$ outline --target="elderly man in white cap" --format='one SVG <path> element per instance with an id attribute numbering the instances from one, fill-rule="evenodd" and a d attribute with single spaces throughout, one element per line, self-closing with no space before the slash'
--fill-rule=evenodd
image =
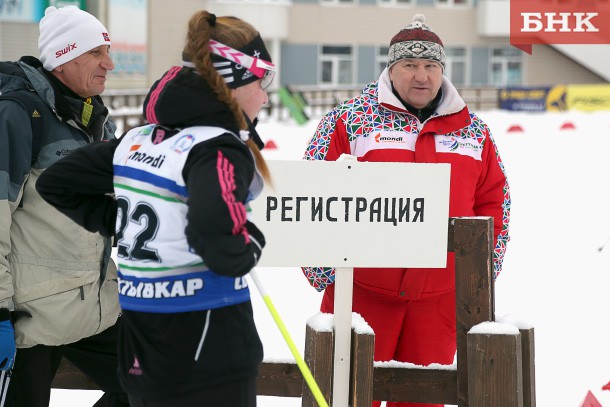
<path id="1" fill-rule="evenodd" d="M 117 295 L 116 268 L 110 257 L 112 242 L 98 234 L 89 233 L 47 204 L 35 190 L 36 179 L 49 165 L 83 145 L 113 138 L 115 128 L 99 95 L 104 91 L 108 72 L 114 68 L 109 52 L 111 41 L 105 26 L 92 15 L 73 6 L 60 8 L 48 7 L 40 23 L 39 49 L 41 58 L 23 57 L 17 62 L 0 62 L 0 354 L 1 386 L 0 403 L 15 407 L 48 407 L 51 384 L 62 356 L 66 358 L 92 379 L 105 393 L 95 406 L 128 406 L 127 399 L 117 380 L 117 322 L 120 312 Z"/>
<path id="2" fill-rule="evenodd" d="M 496 275 L 500 272 L 507 241 L 510 206 L 509 190 L 503 166 L 488 127 L 477 115 L 470 111 L 456 89 L 443 74 L 446 61 L 443 43 L 437 34 L 425 23 L 423 15 L 415 15 L 412 22 L 398 32 L 390 41 L 387 67 L 376 81 L 368 85 L 361 94 L 340 104 L 323 118 L 305 153 L 305 159 L 334 161 L 344 154 L 356 156 L 359 161 L 386 162 L 451 163 L 450 216 L 493 216 L 495 237 L 494 270 Z M 354 270 L 353 311 L 361 314 L 375 332 L 375 361 L 393 360 L 424 365 L 433 363 L 452 364 L 456 350 L 456 318 L 454 256 L 449 252 L 445 269 L 401 268 L 358 268 Z M 321 307 L 321 312 L 332 313 L 334 296 L 334 269 L 327 267 L 307 267 L 303 270 L 312 285 L 320 291 L 325 290 Z M 422 406 L 422 404 L 388 402 L 387 406 Z M 385 181 L 400 183 L 400 178 Z"/>

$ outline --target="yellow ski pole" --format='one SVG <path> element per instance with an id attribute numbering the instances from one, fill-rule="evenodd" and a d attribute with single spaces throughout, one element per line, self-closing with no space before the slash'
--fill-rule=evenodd
<path id="1" fill-rule="evenodd" d="M 318 385 L 305 362 L 302 358 L 297 349 L 279 314 L 269 296 L 264 289 L 259 279 L 255 270 L 251 270 L 250 275 L 272 316 L 281 333 L 297 363 L 297 365 L 302 375 L 313 395 L 316 401 L 320 407 L 329 407 Z"/>

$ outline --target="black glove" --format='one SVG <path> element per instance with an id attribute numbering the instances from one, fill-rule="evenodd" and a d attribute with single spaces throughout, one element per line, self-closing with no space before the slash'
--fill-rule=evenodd
<path id="1" fill-rule="evenodd" d="M 255 224 L 248 220 L 245 225 L 248 232 L 255 257 L 255 264 L 257 263 L 261 255 L 262 249 L 265 245 L 265 239 L 263 234 L 258 228 Z"/>

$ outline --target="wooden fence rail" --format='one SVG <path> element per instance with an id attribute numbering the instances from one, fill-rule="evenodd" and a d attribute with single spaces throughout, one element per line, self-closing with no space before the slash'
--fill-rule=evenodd
<path id="1" fill-rule="evenodd" d="M 350 406 L 355 407 L 369 407 L 372 400 L 452 404 L 462 407 L 535 407 L 534 328 L 518 330 L 514 335 L 469 333 L 473 327 L 482 323 L 494 321 L 494 294 L 492 261 L 493 251 L 493 222 L 491 218 L 449 218 L 448 251 L 455 254 L 457 365 L 434 368 L 425 368 L 403 364 L 397 368 L 374 363 L 374 335 L 352 332 L 350 387 Z M 302 398 L 302 406 L 313 407 L 318 406 L 301 375 L 296 363 L 277 363 L 263 362 L 260 367 L 257 390 L 259 395 Z M 326 400 L 332 401 L 333 355 L 333 332 L 319 332 L 307 325 L 306 330 L 304 357 Z M 54 388 L 83 389 L 96 389 L 95 385 L 64 359 L 53 383 Z"/>
<path id="2" fill-rule="evenodd" d="M 121 132 L 126 131 L 133 127 L 145 124 L 142 114 L 142 106 L 148 89 L 109 89 L 102 96 Z M 365 85 L 356 85 L 327 87 L 304 85 L 290 87 L 290 91 L 301 94 L 307 103 L 306 112 L 310 117 L 320 117 L 330 110 L 340 102 L 360 93 Z M 473 111 L 495 109 L 499 107 L 499 89 L 491 87 L 467 87 L 457 89 Z M 262 110 L 259 116 L 262 121 L 272 118 L 276 120 L 289 120 L 290 112 L 281 103 L 277 90 L 270 90 L 269 95 L 269 102 Z"/>

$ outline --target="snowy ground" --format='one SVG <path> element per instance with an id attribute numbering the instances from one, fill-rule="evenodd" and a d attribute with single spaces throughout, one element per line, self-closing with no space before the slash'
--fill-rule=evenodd
<path id="1" fill-rule="evenodd" d="M 610 186 L 606 177 L 610 172 L 610 112 L 582 113 L 531 114 L 491 111 L 479 113 L 492 130 L 507 171 L 512 192 L 511 236 L 502 273 L 496 283 L 496 317 L 510 315 L 530 323 L 535 327 L 536 347 L 536 390 L 538 407 L 559 406 L 577 407 L 590 389 L 603 406 L 610 406 L 610 391 L 602 391 L 601 387 L 610 381 L 610 329 L 604 316 L 610 307 L 610 244 L 602 251 L 597 250 L 610 238 Z M 317 312 L 321 296 L 310 287 L 298 268 L 261 268 L 258 274 L 299 349 L 303 350 L 306 320 Z M 266 159 L 300 159 L 309 138 L 315 130 L 317 119 L 303 126 L 288 123 L 262 122 L 258 130 L 265 140 L 273 140 L 278 149 L 265 151 Z M 290 352 L 256 290 L 252 289 L 257 325 L 264 344 L 267 360 L 292 358 Z M 92 405 L 101 393 L 90 391 L 53 390 L 51 407 L 86 407 Z M 300 399 L 259 397 L 259 407 L 300 407 Z M 523 132 L 506 132 L 512 125 L 521 125 Z M 564 124 L 574 124 L 575 130 L 561 130 Z"/>

